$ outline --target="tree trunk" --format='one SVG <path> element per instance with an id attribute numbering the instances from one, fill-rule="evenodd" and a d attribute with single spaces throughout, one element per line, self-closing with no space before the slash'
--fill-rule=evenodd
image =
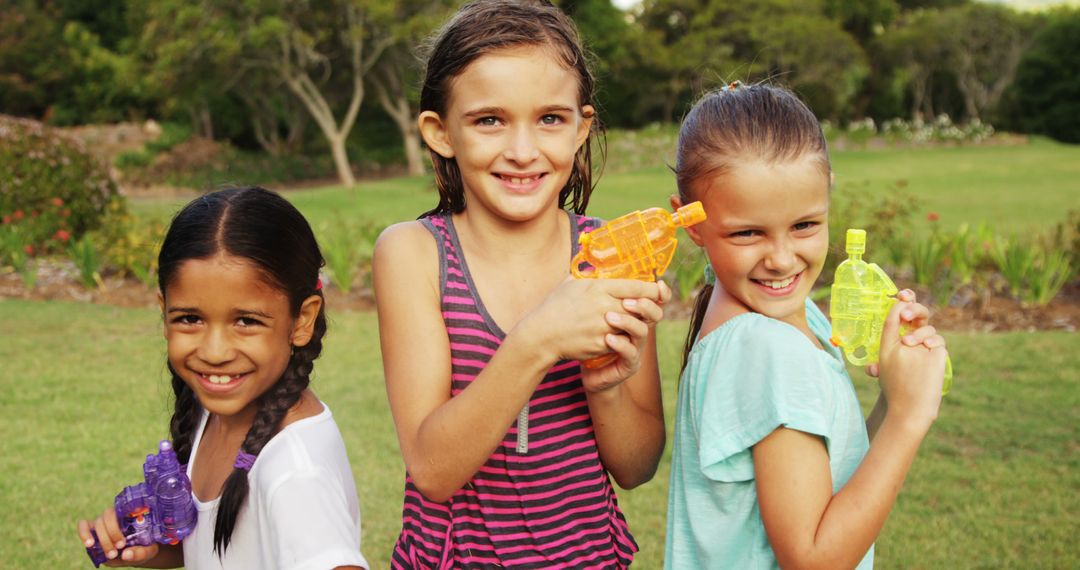
<path id="1" fill-rule="evenodd" d="M 348 187 L 354 186 L 356 182 L 346 151 L 346 145 L 347 131 L 335 136 L 327 135 L 338 177 L 342 184 Z"/>

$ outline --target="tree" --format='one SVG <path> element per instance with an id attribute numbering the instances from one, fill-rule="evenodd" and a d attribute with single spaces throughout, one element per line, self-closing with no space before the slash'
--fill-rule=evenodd
<path id="1" fill-rule="evenodd" d="M 758 2 L 743 2 L 732 0 L 650 0 L 644 5 L 641 20 L 651 42 L 648 64 L 652 67 L 660 89 L 667 97 L 664 110 L 667 119 L 673 119 L 672 112 L 676 103 L 707 87 L 737 79 L 748 81 L 773 78 L 806 95 L 817 113 L 831 116 L 840 113 L 854 94 L 867 72 L 864 53 L 851 36 L 841 28 L 839 22 L 826 17 L 820 4 L 807 5 L 793 0 L 769 0 Z"/>
<path id="2" fill-rule="evenodd" d="M 996 106 L 1006 88 L 1013 82 L 1021 57 L 1031 43 L 1030 20 L 1005 7 L 982 4 L 974 4 L 944 11 L 942 29 L 948 31 L 950 52 L 947 60 L 957 79 L 957 87 L 963 95 L 965 111 L 968 119 L 979 119 L 982 115 Z"/>
<path id="3" fill-rule="evenodd" d="M 1035 36 L 1032 48 L 1022 56 L 1014 83 L 1008 92 L 1008 102 L 1004 110 L 1007 122 L 1026 132 L 1043 133 L 1063 142 L 1080 143 L 1080 57 L 1080 11 L 1070 10 L 1052 14 L 1050 23 Z"/>
<path id="4" fill-rule="evenodd" d="M 450 12 L 457 3 L 452 0 L 395 0 L 394 5 L 394 24 L 390 31 L 392 42 L 386 49 L 368 78 L 380 106 L 396 125 L 401 136 L 409 175 L 418 175 L 424 172 L 424 161 L 416 118 L 418 114 L 419 94 L 418 86 L 421 63 L 414 54 L 415 47 L 423 43 L 425 38 Z"/>
<path id="5" fill-rule="evenodd" d="M 153 51 L 162 57 L 161 75 L 172 72 L 183 99 L 190 107 L 208 109 L 211 96 L 233 90 L 246 92 L 240 99 L 248 102 L 249 109 L 263 121 L 255 130 L 264 133 L 260 142 L 275 145 L 267 118 L 274 118 L 274 125 L 292 116 L 286 104 L 266 105 L 255 103 L 258 97 L 272 96 L 278 84 L 297 99 L 328 142 L 340 182 L 351 187 L 356 182 L 346 150 L 346 141 L 354 125 L 366 93 L 364 80 L 394 38 L 387 31 L 393 3 L 385 0 L 250 0 L 243 2 L 207 0 L 194 4 L 184 0 L 162 0 L 155 3 L 143 38 L 158 45 Z"/>

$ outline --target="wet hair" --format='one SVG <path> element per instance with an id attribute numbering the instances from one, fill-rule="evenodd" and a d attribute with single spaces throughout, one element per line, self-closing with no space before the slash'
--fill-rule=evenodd
<path id="1" fill-rule="evenodd" d="M 453 80 L 478 58 L 496 51 L 524 46 L 548 47 L 565 67 L 578 75 L 579 106 L 594 105 L 595 81 L 575 24 L 566 14 L 546 0 L 475 0 L 466 4 L 451 17 L 430 41 L 420 99 L 420 111 L 432 111 L 445 118 Z M 602 164 L 605 151 L 602 126 L 598 118 L 594 117 L 589 135 L 577 153 L 569 179 L 558 195 L 560 207 L 565 208 L 569 205 L 578 215 L 585 212 L 593 187 L 592 156 L 591 141 L 595 133 L 600 139 L 599 150 Z M 439 197 L 438 205 L 420 217 L 446 213 L 459 213 L 465 209 L 465 192 L 459 169 L 455 158 L 446 158 L 430 150 Z"/>
<path id="2" fill-rule="evenodd" d="M 158 286 L 163 298 L 185 262 L 227 255 L 248 261 L 261 273 L 265 283 L 287 295 L 292 316 L 298 315 L 304 300 L 313 295 L 322 295 L 318 273 L 324 262 L 310 225 L 295 207 L 279 195 L 259 187 L 245 187 L 212 192 L 190 202 L 173 219 L 162 245 L 158 259 Z M 320 307 L 311 339 L 306 345 L 294 347 L 285 371 L 275 384 L 257 399 L 258 410 L 240 450 L 256 457 L 277 431 L 284 416 L 297 402 L 308 385 L 314 361 L 320 354 L 327 324 L 324 309 Z M 192 454 L 193 436 L 203 410 L 194 393 L 169 363 L 175 400 L 170 430 L 174 448 L 181 463 L 188 463 Z M 214 532 L 215 551 L 223 555 L 229 544 L 239 512 L 248 494 L 248 471 L 235 467 L 223 485 Z"/>
<path id="3" fill-rule="evenodd" d="M 745 85 L 735 82 L 721 89 L 708 93 L 698 100 L 682 122 L 677 143 L 675 172 L 679 195 L 684 205 L 699 198 L 716 179 L 730 172 L 742 161 L 763 161 L 767 163 L 794 161 L 808 155 L 815 156 L 823 175 L 828 179 L 832 172 L 825 138 L 819 122 L 811 110 L 793 93 L 785 88 L 764 84 Z M 705 284 L 697 296 L 683 354 L 683 368 L 700 329 L 713 288 L 713 284 Z"/>

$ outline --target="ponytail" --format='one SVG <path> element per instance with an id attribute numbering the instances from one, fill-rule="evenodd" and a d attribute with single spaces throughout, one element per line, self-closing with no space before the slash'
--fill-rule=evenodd
<path id="1" fill-rule="evenodd" d="M 685 371 L 688 361 L 689 355 L 700 331 L 714 287 L 713 283 L 704 283 L 696 296 L 693 310 L 690 321 L 690 325 L 685 342 L 683 354 L 682 364 L 680 372 Z"/>

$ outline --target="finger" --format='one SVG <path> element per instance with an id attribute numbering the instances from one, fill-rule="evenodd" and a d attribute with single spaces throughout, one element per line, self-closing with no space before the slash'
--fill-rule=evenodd
<path id="1" fill-rule="evenodd" d="M 612 279 L 608 280 L 603 280 L 606 290 L 611 296 L 622 299 L 629 298 L 645 298 L 655 300 L 659 300 L 661 296 L 658 283 L 654 282 L 642 281 L 630 279 Z"/>
<path id="2" fill-rule="evenodd" d="M 903 289 L 897 293 L 897 299 L 904 302 L 916 302 L 916 295 L 914 291 L 910 289 Z"/>
<path id="3" fill-rule="evenodd" d="M 152 543 L 148 546 L 132 546 L 126 549 L 121 553 L 120 557 L 124 562 L 137 564 L 144 562 L 153 558 L 157 555 L 159 546 L 155 543 Z"/>
<path id="4" fill-rule="evenodd" d="M 932 350 L 938 348 L 944 348 L 946 345 L 946 341 L 941 335 L 935 334 L 929 337 L 928 337 L 921 342 L 926 347 Z"/>
<path id="5" fill-rule="evenodd" d="M 118 556 L 118 549 L 115 538 L 111 536 L 105 522 L 104 517 L 98 517 L 94 523 L 94 529 L 101 547 L 107 559 L 111 560 Z"/>
<path id="6" fill-rule="evenodd" d="M 118 515 L 113 508 L 106 510 L 103 516 L 106 528 L 111 541 L 114 543 L 117 549 L 122 549 L 126 544 L 125 538 L 118 519 Z"/>
<path id="7" fill-rule="evenodd" d="M 614 334 L 609 334 L 605 336 L 605 340 L 609 348 L 619 356 L 617 363 L 629 369 L 635 369 L 639 355 L 637 347 L 630 338 L 624 335 Z"/>
<path id="8" fill-rule="evenodd" d="M 661 280 L 657 282 L 658 287 L 658 291 L 660 296 L 658 300 L 660 305 L 663 305 L 670 301 L 673 295 L 671 288 L 665 281 Z"/>
<path id="9" fill-rule="evenodd" d="M 91 533 L 91 523 L 86 520 L 79 520 L 77 524 L 77 532 L 80 539 L 83 543 L 85 547 L 90 548 L 94 546 L 95 541 L 93 536 Z"/>
<path id="10" fill-rule="evenodd" d="M 926 325 L 929 321 L 929 309 L 925 306 L 921 304 L 912 302 L 905 304 L 908 305 L 901 309 L 900 317 L 905 328 L 917 328 Z"/>
<path id="11" fill-rule="evenodd" d="M 893 343 L 897 342 L 900 336 L 901 325 L 900 322 L 900 316 L 902 311 L 910 306 L 910 303 L 902 302 L 896 302 L 892 307 L 888 313 L 883 324 L 881 340 L 883 350 L 887 343 Z"/>
<path id="12" fill-rule="evenodd" d="M 937 334 L 936 329 L 932 326 L 927 325 L 909 332 L 902 337 L 902 342 L 907 346 L 917 346 L 923 343 L 927 339 L 936 335 Z"/>
<path id="13" fill-rule="evenodd" d="M 663 306 L 650 299 L 623 299 L 623 306 L 627 311 L 636 316 L 643 321 L 649 326 L 653 326 L 658 322 L 663 319 L 664 311 Z"/>
<path id="14" fill-rule="evenodd" d="M 641 320 L 630 315 L 620 313 L 612 311 L 605 314 L 605 319 L 609 325 L 619 331 L 624 332 L 640 340 L 646 337 L 649 331 L 649 325 Z"/>
<path id="15" fill-rule="evenodd" d="M 874 363 L 866 366 L 865 369 L 865 373 L 869 376 L 876 378 L 879 376 L 879 363 Z"/>

